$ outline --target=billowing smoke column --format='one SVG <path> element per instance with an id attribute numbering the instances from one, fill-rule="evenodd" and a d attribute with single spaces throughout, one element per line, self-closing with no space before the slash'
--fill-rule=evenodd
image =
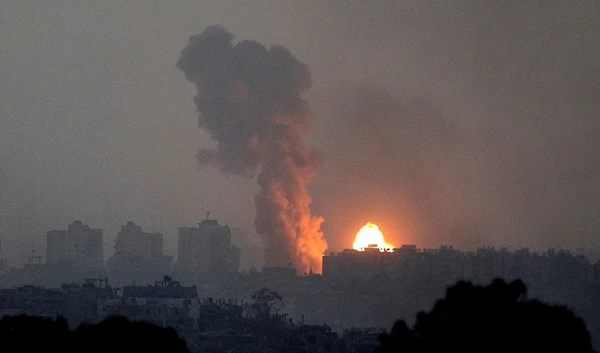
<path id="1" fill-rule="evenodd" d="M 300 62 L 284 47 L 274 46 L 269 49 L 257 42 L 245 40 L 236 44 L 232 43 L 234 36 L 221 26 L 210 26 L 198 35 L 190 37 L 188 46 L 183 49 L 176 67 L 184 72 L 187 79 L 195 84 L 198 92 L 194 100 L 200 113 L 199 126 L 208 131 L 217 144 L 215 149 L 201 149 L 196 156 L 200 163 L 218 166 L 224 172 L 253 176 L 258 172 L 258 180 L 261 190 L 255 197 L 256 212 L 255 229 L 265 240 L 265 261 L 268 266 L 287 266 L 290 262 L 300 271 L 305 272 L 311 270 L 320 273 L 322 256 L 327 247 L 320 228 L 323 218 L 312 216 L 310 208 L 311 199 L 306 188 L 320 162 L 320 155 L 307 147 L 304 139 L 310 131 L 311 112 L 300 94 L 311 87 L 311 77 L 307 66 Z"/>

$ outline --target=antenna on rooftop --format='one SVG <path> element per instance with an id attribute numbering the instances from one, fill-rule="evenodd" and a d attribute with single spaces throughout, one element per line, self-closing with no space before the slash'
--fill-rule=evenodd
<path id="1" fill-rule="evenodd" d="M 206 220 L 209 220 L 209 216 L 210 212 L 211 211 L 206 212 Z"/>

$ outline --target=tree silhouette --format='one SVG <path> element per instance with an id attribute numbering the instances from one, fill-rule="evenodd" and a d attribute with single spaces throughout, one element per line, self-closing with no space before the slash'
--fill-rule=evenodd
<path id="1" fill-rule="evenodd" d="M 130 322 L 127 318 L 120 316 L 113 316 L 97 324 L 87 325 L 80 326 L 74 333 L 74 337 L 72 341 L 79 352 L 100 353 L 112 352 L 119 353 L 143 352 L 145 353 L 158 352 L 190 353 L 184 340 L 180 338 L 173 328 L 165 328 L 152 324 L 144 322 Z"/>
<path id="2" fill-rule="evenodd" d="M 253 302 L 250 307 L 252 311 L 255 318 L 261 320 L 269 320 L 272 315 L 277 315 L 283 306 L 284 304 L 282 296 L 276 292 L 272 290 L 266 288 L 262 288 L 253 294 L 251 298 Z"/>
<path id="3" fill-rule="evenodd" d="M 554 306 L 527 299 L 526 287 L 519 279 L 509 284 L 498 278 L 485 287 L 461 281 L 448 289 L 445 298 L 438 300 L 431 311 L 418 313 L 414 327 L 410 329 L 404 321 L 397 321 L 390 333 L 382 335 L 376 353 L 407 352 L 547 352 L 594 352 L 591 343 L 590 336 L 582 319 L 576 316 L 564 306 Z"/>
<path id="4" fill-rule="evenodd" d="M 52 319 L 22 315 L 24 316 L 5 317 L 0 320 L 0 352 L 67 352 L 105 353 L 110 352 L 123 353 L 142 352 L 146 353 L 159 352 L 189 353 L 185 341 L 181 339 L 173 329 L 142 322 L 131 322 L 123 317 L 111 317 L 97 324 L 89 324 L 81 325 L 76 331 L 70 331 L 66 322 L 63 318 Z"/>
<path id="5" fill-rule="evenodd" d="M 55 319 L 31 316 L 22 315 L 20 316 L 11 316 L 5 317 L 0 320 L 0 352 L 38 352 L 64 350 L 68 339 L 69 329 L 67 322 L 62 318 Z"/>

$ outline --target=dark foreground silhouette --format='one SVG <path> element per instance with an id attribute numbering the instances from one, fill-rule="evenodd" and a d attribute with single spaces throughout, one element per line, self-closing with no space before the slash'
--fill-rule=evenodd
<path id="1" fill-rule="evenodd" d="M 420 312 L 412 329 L 403 321 L 397 321 L 391 332 L 380 337 L 380 344 L 375 353 L 408 352 L 585 352 L 593 352 L 590 336 L 582 319 L 576 316 L 564 306 L 551 306 L 538 301 L 527 299 L 526 287 L 520 279 L 509 283 L 497 279 L 487 286 L 476 286 L 467 282 L 459 282 L 447 290 L 445 298 L 437 301 L 430 312 Z"/>
<path id="2" fill-rule="evenodd" d="M 70 331 L 66 322 L 63 318 L 54 319 L 29 316 L 13 316 L 0 319 L 0 352 L 7 352 L 99 352 L 128 352 L 162 352 L 189 353 L 185 341 L 181 339 L 173 329 L 160 327 L 152 324 L 140 322 L 130 322 L 126 318 L 117 316 L 109 318 L 97 324 L 82 325 L 74 331 Z"/>
<path id="3" fill-rule="evenodd" d="M 380 344 L 375 353 L 408 352 L 479 352 L 593 352 L 589 334 L 583 321 L 564 306 L 553 306 L 527 299 L 526 287 L 520 280 L 508 284 L 500 279 L 485 287 L 461 281 L 449 288 L 444 298 L 436 302 L 431 311 L 418 313 L 414 328 L 409 328 L 404 321 L 397 322 L 391 332 L 380 337 Z M 81 325 L 75 330 L 69 330 L 66 320 L 27 316 L 3 317 L 0 321 L 0 352 L 103 352 L 145 352 L 189 352 L 186 342 L 180 338 L 174 329 L 141 322 L 131 322 L 123 317 L 115 316 L 96 324 Z M 257 308 L 255 316 L 229 328 L 223 327 L 216 331 L 200 331 L 189 347 L 199 352 L 360 352 L 365 350 L 348 350 L 327 327 L 319 327 L 287 324 L 277 312 L 281 298 L 275 292 L 263 291 L 263 305 Z M 368 339 L 369 352 L 373 352 L 373 343 Z M 260 313 L 272 314 L 274 309 L 276 314 L 271 318 Z"/>

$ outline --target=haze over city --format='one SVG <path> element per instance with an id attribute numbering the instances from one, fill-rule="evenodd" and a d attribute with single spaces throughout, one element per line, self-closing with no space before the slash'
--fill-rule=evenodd
<path id="1" fill-rule="evenodd" d="M 129 220 L 165 235 L 165 252 L 175 254 L 178 227 L 193 226 L 209 215 L 233 227 L 233 242 L 242 248 L 242 266 L 261 266 L 265 243 L 254 229 L 256 177 L 226 174 L 218 168 L 198 163 L 197 151 L 216 147 L 210 133 L 198 127 L 198 109 L 194 103 L 196 89 L 176 65 L 191 37 L 211 26 L 220 25 L 234 36 L 233 43 L 252 39 L 266 46 L 281 45 L 309 69 L 313 86 L 301 93 L 313 115 L 306 144 L 324 156 L 307 187 L 312 198 L 311 213 L 324 218 L 321 228 L 330 252 L 352 247 L 355 233 L 367 222 L 377 223 L 390 243 L 436 247 L 445 243 L 470 250 L 484 245 L 535 248 L 600 248 L 599 166 L 600 160 L 600 62 L 600 3 L 523 2 L 487 3 L 471 1 L 442 3 L 381 1 L 371 5 L 347 2 L 195 1 L 171 3 L 120 2 L 86 3 L 73 1 L 41 3 L 7 2 L 0 5 L 0 122 L 0 239 L 4 256 L 12 266 L 24 263 L 32 249 L 44 254 L 46 230 L 63 229 L 75 219 L 104 230 L 105 258 L 111 255 L 118 228 Z"/>

